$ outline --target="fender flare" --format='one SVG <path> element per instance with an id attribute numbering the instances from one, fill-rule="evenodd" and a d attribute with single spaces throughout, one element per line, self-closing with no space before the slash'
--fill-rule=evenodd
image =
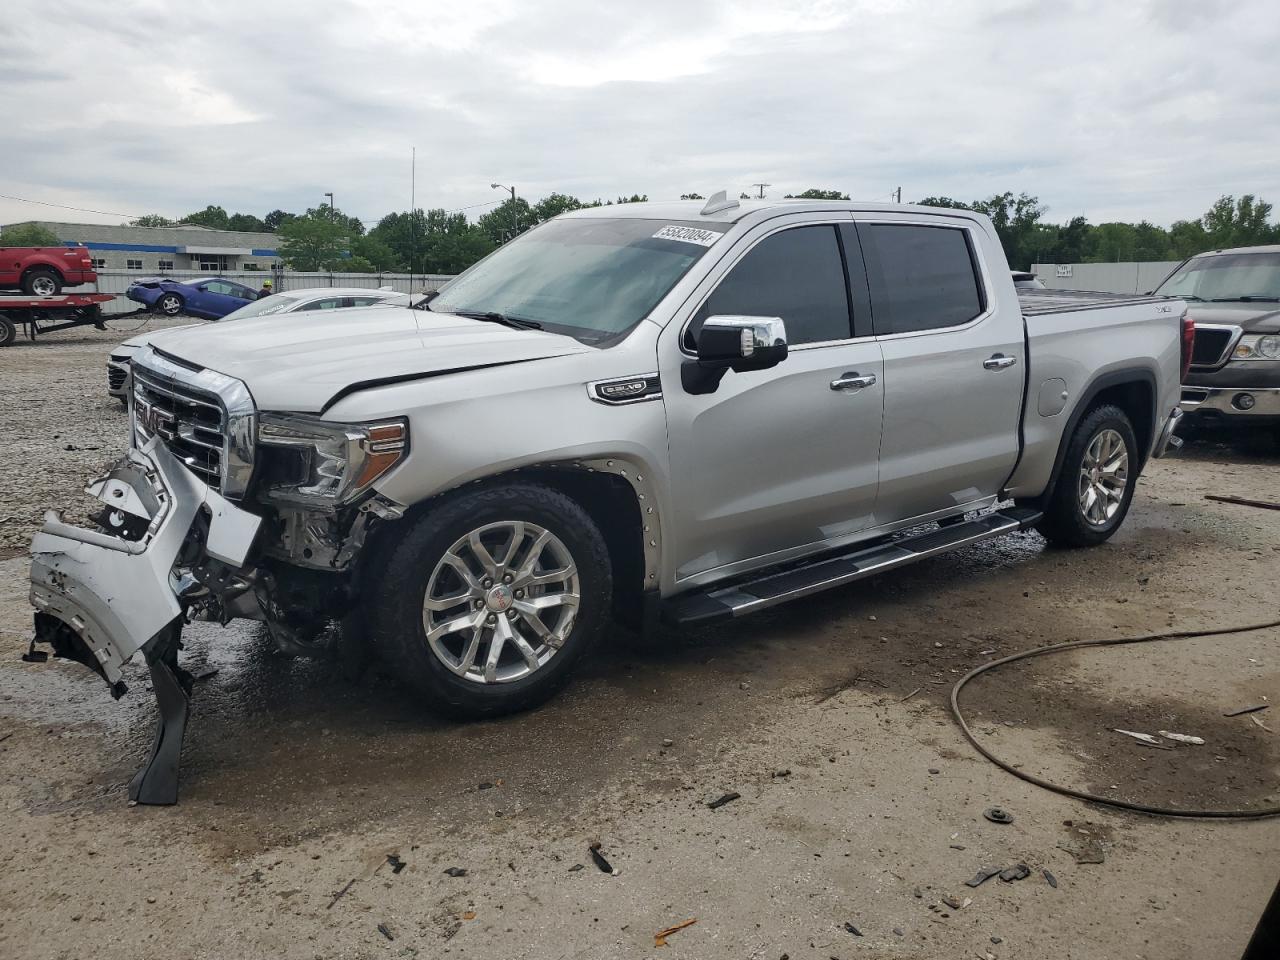
<path id="1" fill-rule="evenodd" d="M 1039 497 L 1031 498 L 1032 502 L 1047 503 L 1055 492 L 1068 446 L 1080 422 L 1093 405 L 1098 395 L 1105 390 L 1115 387 L 1138 383 L 1148 388 L 1151 396 L 1151 415 L 1148 436 L 1154 438 L 1156 433 L 1158 390 L 1155 372 L 1150 367 L 1126 367 L 1098 374 L 1088 383 L 1072 409 L 1060 438 L 1048 484 L 1045 490 Z M 1145 466 L 1149 453 L 1149 449 L 1140 451 L 1140 469 Z"/>

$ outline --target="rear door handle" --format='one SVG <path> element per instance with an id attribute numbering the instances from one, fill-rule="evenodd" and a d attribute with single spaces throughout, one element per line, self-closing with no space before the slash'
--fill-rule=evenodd
<path id="1" fill-rule="evenodd" d="M 1016 364 L 1017 358 L 1013 356 L 1008 356 L 1001 354 L 996 354 L 991 357 L 983 361 L 983 367 L 988 370 L 999 370 L 1008 368 Z"/>
<path id="2" fill-rule="evenodd" d="M 830 389 L 834 391 L 857 391 L 875 385 L 878 378 L 874 375 L 860 375 L 855 372 L 849 372 L 830 382 Z"/>

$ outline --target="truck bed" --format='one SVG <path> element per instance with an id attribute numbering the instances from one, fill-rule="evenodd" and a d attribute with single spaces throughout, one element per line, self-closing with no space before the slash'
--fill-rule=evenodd
<path id="1" fill-rule="evenodd" d="M 1038 289 L 1019 289 L 1017 293 L 1023 316 L 1028 317 L 1058 313 L 1151 303 L 1162 301 L 1169 298 L 1135 294 L 1122 294 L 1094 291 Z"/>

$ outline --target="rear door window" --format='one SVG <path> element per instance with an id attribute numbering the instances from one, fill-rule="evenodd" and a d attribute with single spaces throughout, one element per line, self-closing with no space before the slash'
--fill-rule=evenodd
<path id="1" fill-rule="evenodd" d="M 985 298 L 967 231 L 961 228 L 907 224 L 860 223 L 857 228 L 862 244 L 873 309 L 874 330 L 878 336 L 960 326 L 973 320 L 985 310 Z"/>
<path id="2" fill-rule="evenodd" d="M 783 318 L 790 345 L 850 339 L 852 335 L 844 266 L 834 225 L 814 225 L 787 229 L 765 238 L 748 251 L 722 280 L 693 318 L 689 331 L 694 343 L 706 317 L 717 315 L 739 315 Z"/>

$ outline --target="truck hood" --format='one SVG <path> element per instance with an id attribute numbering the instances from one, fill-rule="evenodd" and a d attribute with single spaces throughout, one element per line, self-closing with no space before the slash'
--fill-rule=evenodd
<path id="1" fill-rule="evenodd" d="M 375 307 L 267 316 L 173 329 L 153 339 L 155 348 L 176 359 L 244 381 L 260 410 L 321 413 L 338 398 L 369 387 L 475 369 L 588 352 L 592 349 L 568 337 L 539 331 L 512 329 L 495 323 L 407 308 Z"/>
<path id="2" fill-rule="evenodd" d="M 1280 332 L 1280 303 L 1252 302 L 1231 302 L 1215 303 L 1188 301 L 1187 312 L 1197 323 L 1210 324 L 1226 324 L 1239 326 L 1247 333 L 1273 333 Z"/>

